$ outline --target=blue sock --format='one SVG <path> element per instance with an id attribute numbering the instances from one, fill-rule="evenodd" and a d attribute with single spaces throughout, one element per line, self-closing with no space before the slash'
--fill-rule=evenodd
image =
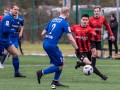
<path id="1" fill-rule="evenodd" d="M 16 58 L 12 58 L 12 60 L 14 68 L 15 74 L 18 74 L 19 72 L 19 58 L 17 56 Z"/>
<path id="2" fill-rule="evenodd" d="M 62 70 L 58 70 L 60 71 L 55 72 L 54 78 L 55 82 L 56 80 L 57 82 L 60 77 Z"/>
<path id="3" fill-rule="evenodd" d="M 59 71 L 59 66 L 51 66 L 43 70 L 43 74 L 48 74 Z"/>
<path id="4" fill-rule="evenodd" d="M 5 54 L 3 54 L 3 60 L 2 58 L 1 62 L 3 65 L 6 58 L 7 55 Z"/>

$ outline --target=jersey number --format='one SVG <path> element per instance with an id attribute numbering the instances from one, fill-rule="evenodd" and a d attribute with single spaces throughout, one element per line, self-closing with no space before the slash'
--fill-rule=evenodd
<path id="1" fill-rule="evenodd" d="M 53 23 L 52 28 L 49 34 L 53 34 L 52 33 L 56 26 L 56 24 L 54 24 Z"/>

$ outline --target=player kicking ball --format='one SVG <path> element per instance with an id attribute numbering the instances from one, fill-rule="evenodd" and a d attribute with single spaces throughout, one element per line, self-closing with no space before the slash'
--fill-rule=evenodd
<path id="1" fill-rule="evenodd" d="M 90 27 L 88 25 L 89 19 L 89 15 L 87 14 L 83 14 L 81 18 L 81 24 L 79 25 L 75 25 L 71 27 L 71 31 L 74 33 L 74 37 L 77 44 L 79 48 L 79 49 L 76 50 L 76 55 L 79 59 L 79 61 L 77 61 L 75 68 L 76 69 L 81 66 L 90 65 L 93 67 L 93 71 L 96 75 L 100 76 L 103 80 L 107 80 L 108 77 L 100 73 L 98 69 L 93 65 L 92 66 L 91 59 L 91 48 L 90 44 L 91 36 L 95 36 L 96 34 L 94 30 Z"/>

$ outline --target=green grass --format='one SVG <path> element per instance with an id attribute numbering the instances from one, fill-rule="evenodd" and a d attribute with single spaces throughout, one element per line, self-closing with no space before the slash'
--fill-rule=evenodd
<path id="1" fill-rule="evenodd" d="M 80 69 L 76 70 L 74 68 L 75 62 L 77 58 L 71 58 L 65 57 L 65 64 L 64 69 L 61 76 L 60 81 L 61 82 L 65 84 L 71 86 L 68 88 L 57 88 L 57 90 L 120 90 L 120 72 L 119 67 L 120 69 L 120 64 L 119 60 L 108 60 L 98 59 L 97 62 L 97 68 L 103 73 L 109 77 L 110 78 L 106 81 L 104 81 L 99 77 L 94 74 L 89 76 L 87 76 L 83 75 L 82 70 L 82 66 Z M 6 60 L 5 64 L 5 68 L 4 69 L 0 69 L 0 90 L 51 90 L 50 85 L 50 84 L 52 80 L 54 75 L 53 74 L 45 75 L 42 79 L 41 84 L 38 84 L 36 78 L 36 71 L 42 69 L 43 69 L 49 66 L 49 61 L 48 57 L 36 56 L 20 56 L 21 62 L 20 61 L 21 66 L 20 67 L 20 71 L 24 74 L 26 74 L 27 78 L 14 78 L 13 75 L 14 72 L 13 71 L 12 61 L 10 60 Z"/>

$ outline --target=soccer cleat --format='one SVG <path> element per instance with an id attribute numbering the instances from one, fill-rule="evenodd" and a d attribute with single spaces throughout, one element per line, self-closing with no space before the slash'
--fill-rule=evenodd
<path id="1" fill-rule="evenodd" d="M 60 82 L 56 81 L 53 80 L 51 84 L 51 88 L 54 84 L 55 86 L 56 87 L 69 87 L 69 86 L 61 84 Z"/>
<path id="2" fill-rule="evenodd" d="M 4 68 L 4 66 L 0 61 L 0 68 Z"/>
<path id="3" fill-rule="evenodd" d="M 37 76 L 37 80 L 40 85 L 40 79 L 42 78 L 43 74 L 42 75 L 42 70 L 40 70 L 36 72 Z"/>
<path id="4" fill-rule="evenodd" d="M 103 80 L 107 80 L 109 78 L 107 76 L 103 75 L 101 75 L 101 77 Z"/>
<path id="5" fill-rule="evenodd" d="M 107 59 L 113 59 L 112 56 L 108 56 Z"/>
<path id="6" fill-rule="evenodd" d="M 20 72 L 19 74 L 15 74 L 14 77 L 26 78 L 26 76 L 21 74 Z"/>
<path id="7" fill-rule="evenodd" d="M 76 62 L 75 68 L 76 70 L 79 66 L 80 69 L 80 61 L 78 59 Z"/>

